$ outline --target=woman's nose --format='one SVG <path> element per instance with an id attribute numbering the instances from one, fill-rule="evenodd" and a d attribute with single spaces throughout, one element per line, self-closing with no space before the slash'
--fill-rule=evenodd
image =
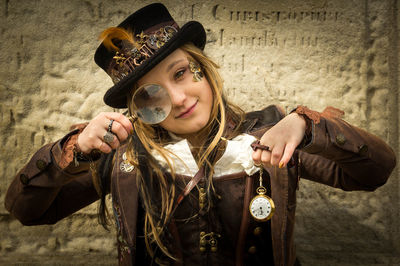
<path id="1" fill-rule="evenodd" d="M 183 106 L 186 99 L 186 95 L 184 90 L 179 88 L 167 88 L 168 93 L 171 100 L 172 106 Z"/>

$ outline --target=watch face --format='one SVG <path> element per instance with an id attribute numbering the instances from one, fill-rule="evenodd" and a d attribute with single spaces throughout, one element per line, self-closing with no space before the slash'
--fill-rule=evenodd
<path id="1" fill-rule="evenodd" d="M 250 212 L 254 218 L 261 221 L 265 221 L 269 219 L 272 215 L 274 210 L 274 205 L 271 199 L 267 197 L 262 195 L 257 195 L 259 196 L 254 197 L 250 204 Z"/>

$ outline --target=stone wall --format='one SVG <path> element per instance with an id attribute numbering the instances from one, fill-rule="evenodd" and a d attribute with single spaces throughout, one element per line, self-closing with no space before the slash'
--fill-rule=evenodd
<path id="1" fill-rule="evenodd" d="M 400 67 L 399 31 L 400 25 L 399 0 L 303 0 L 263 1 L 259 0 L 235 1 L 187 1 L 172 0 L 164 2 L 180 25 L 189 20 L 198 20 L 206 27 L 208 41 L 206 52 L 220 64 L 227 96 L 246 110 L 253 110 L 269 104 L 279 104 L 288 110 L 301 103 L 321 112 L 326 105 L 338 106 L 346 112 L 345 119 L 382 137 L 399 153 L 399 101 Z M 4 207 L 4 198 L 7 187 L 16 173 L 35 151 L 44 144 L 58 139 L 67 132 L 70 124 L 88 120 L 101 111 L 112 110 L 103 104 L 102 96 L 112 83 L 106 74 L 93 63 L 93 54 L 98 44 L 97 37 L 102 29 L 117 24 L 133 11 L 151 1 L 103 0 L 1 0 L 0 5 L 0 65 L 1 139 L 0 162 L 0 265 L 24 264 L 29 265 L 116 265 L 115 231 L 107 232 L 97 225 L 95 204 L 84 209 L 55 225 L 31 227 L 24 227 L 7 213 Z M 400 265 L 400 200 L 399 173 L 397 168 L 388 183 L 374 192 L 345 192 L 302 180 L 299 189 L 296 235 L 298 255 L 304 265 Z"/>

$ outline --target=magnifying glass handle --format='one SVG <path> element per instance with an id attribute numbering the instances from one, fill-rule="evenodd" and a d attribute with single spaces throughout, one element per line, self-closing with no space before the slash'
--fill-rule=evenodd
<path id="1" fill-rule="evenodd" d="M 138 117 L 133 115 L 129 115 L 131 116 L 128 116 L 128 118 L 132 124 L 133 126 L 136 121 L 137 121 Z"/>

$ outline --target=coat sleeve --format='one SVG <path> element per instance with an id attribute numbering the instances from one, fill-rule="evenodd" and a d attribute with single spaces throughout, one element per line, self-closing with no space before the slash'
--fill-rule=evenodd
<path id="1" fill-rule="evenodd" d="M 19 171 L 11 183 L 6 194 L 5 203 L 6 209 L 20 221 L 23 225 L 53 224 L 67 216 L 90 204 L 98 199 L 97 193 L 92 181 L 91 175 L 88 162 L 81 162 L 77 168 L 73 162 L 64 168 L 61 168 L 57 163 L 60 159 L 62 152 L 62 142 L 71 135 L 69 134 L 57 142 L 45 145 L 35 153 L 28 163 Z"/>
<path id="2" fill-rule="evenodd" d="M 381 139 L 336 117 L 328 117 L 320 116 L 318 123 L 312 123 L 312 138 L 309 144 L 299 151 L 300 169 L 300 177 L 304 178 L 348 191 L 351 190 L 361 190 L 372 191 L 384 184 L 385 184 L 396 164 L 396 158 L 392 149 Z"/>

